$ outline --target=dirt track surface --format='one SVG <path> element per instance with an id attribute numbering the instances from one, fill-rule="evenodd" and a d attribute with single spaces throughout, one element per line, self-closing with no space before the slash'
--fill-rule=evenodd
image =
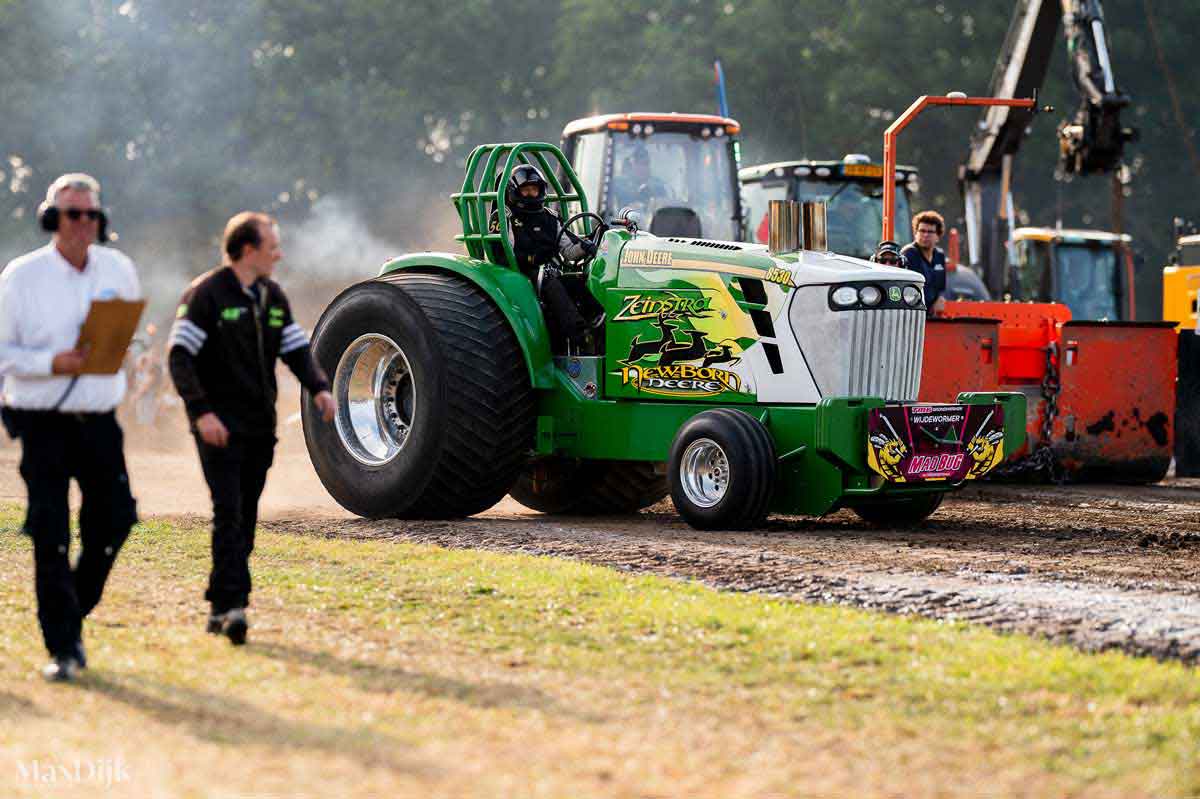
<path id="1" fill-rule="evenodd" d="M 550 517 L 530 512 L 509 499 L 479 517 L 453 522 L 368 521 L 352 517 L 327 497 L 297 442 L 285 436 L 263 500 L 264 527 L 291 534 L 385 539 L 573 558 L 626 570 L 697 580 L 722 589 L 761 592 L 805 601 L 841 604 L 986 624 L 997 629 L 1041 634 L 1089 650 L 1118 648 L 1131 653 L 1200 663 L 1200 481 L 1176 480 L 1154 486 L 984 486 L 955 494 L 927 523 L 910 530 L 873 529 L 846 511 L 820 519 L 774 517 L 765 529 L 753 532 L 697 532 L 682 524 L 667 501 L 638 516 L 622 518 Z M 208 514 L 207 496 L 191 446 L 170 453 L 129 453 L 130 478 L 144 515 Z M 24 500 L 13 445 L 0 446 L 0 499 Z"/>

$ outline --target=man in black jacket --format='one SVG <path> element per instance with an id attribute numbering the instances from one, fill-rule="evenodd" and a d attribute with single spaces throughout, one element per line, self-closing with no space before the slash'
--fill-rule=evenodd
<path id="1" fill-rule="evenodd" d="M 327 378 L 312 358 L 307 333 L 294 321 L 286 296 L 278 284 L 269 279 L 282 254 L 275 220 L 264 214 L 243 211 L 226 224 L 223 247 L 228 263 L 201 276 L 184 293 L 170 337 L 169 367 L 173 381 L 184 402 L 214 505 L 212 553 L 213 565 L 205 597 L 211 604 L 208 632 L 226 635 L 236 646 L 245 643 L 248 626 L 245 612 L 251 589 L 249 557 L 253 549 L 258 504 L 276 444 L 276 358 L 283 360 L 313 397 L 314 404 L 327 423 L 334 417 L 334 402 Z"/>

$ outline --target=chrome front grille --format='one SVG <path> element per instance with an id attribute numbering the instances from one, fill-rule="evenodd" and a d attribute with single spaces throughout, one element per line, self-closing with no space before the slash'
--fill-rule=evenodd
<path id="1" fill-rule="evenodd" d="M 921 372 L 926 313 L 922 309 L 890 308 L 838 310 L 830 309 L 828 285 L 802 287 L 794 291 L 788 315 L 792 330 L 821 397 L 872 396 L 891 401 L 914 401 L 918 395 Z"/>
<path id="2" fill-rule="evenodd" d="M 924 310 L 881 309 L 844 312 L 850 321 L 849 337 L 850 363 L 847 392 L 852 396 L 876 396 L 888 400 L 914 401 L 918 394 L 922 364 L 925 315 Z"/>

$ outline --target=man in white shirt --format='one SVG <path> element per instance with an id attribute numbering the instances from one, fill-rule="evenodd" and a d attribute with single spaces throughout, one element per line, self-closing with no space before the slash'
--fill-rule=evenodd
<path id="1" fill-rule="evenodd" d="M 100 205 L 100 186 L 92 177 L 78 173 L 61 176 L 50 186 L 38 216 L 44 230 L 53 234 L 50 244 L 11 261 L 0 275 L 0 362 L 5 420 L 22 442 L 21 474 L 27 486 L 28 502 L 25 531 L 33 539 L 38 616 L 46 647 L 52 659 L 42 672 L 48 680 L 69 681 L 87 664 L 82 645 L 82 621 L 96 605 L 116 556 L 136 520 L 136 506 L 130 491 L 123 451 L 123 435 L 114 414 L 125 393 L 125 375 L 81 375 L 85 354 L 75 346 L 92 300 L 139 299 L 142 293 L 134 266 L 127 256 L 95 242 L 106 240 L 106 219 Z M 68 486 L 74 477 L 83 496 L 79 518 L 82 550 L 73 569 L 70 560 Z"/>

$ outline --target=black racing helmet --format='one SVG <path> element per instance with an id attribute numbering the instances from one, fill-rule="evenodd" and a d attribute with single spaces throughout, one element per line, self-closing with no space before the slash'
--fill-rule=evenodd
<path id="1" fill-rule="evenodd" d="M 893 241 L 881 241 L 876 252 L 870 260 L 887 265 L 901 265 L 903 261 L 899 244 Z"/>
<path id="2" fill-rule="evenodd" d="M 507 205 L 516 212 L 529 214 L 541 212 L 544 208 L 547 190 L 547 182 L 538 168 L 530 164 L 520 164 L 512 170 L 506 189 L 505 198 Z M 538 188 L 537 196 L 529 197 L 523 196 L 520 192 L 521 187 L 530 184 L 535 184 Z"/>

